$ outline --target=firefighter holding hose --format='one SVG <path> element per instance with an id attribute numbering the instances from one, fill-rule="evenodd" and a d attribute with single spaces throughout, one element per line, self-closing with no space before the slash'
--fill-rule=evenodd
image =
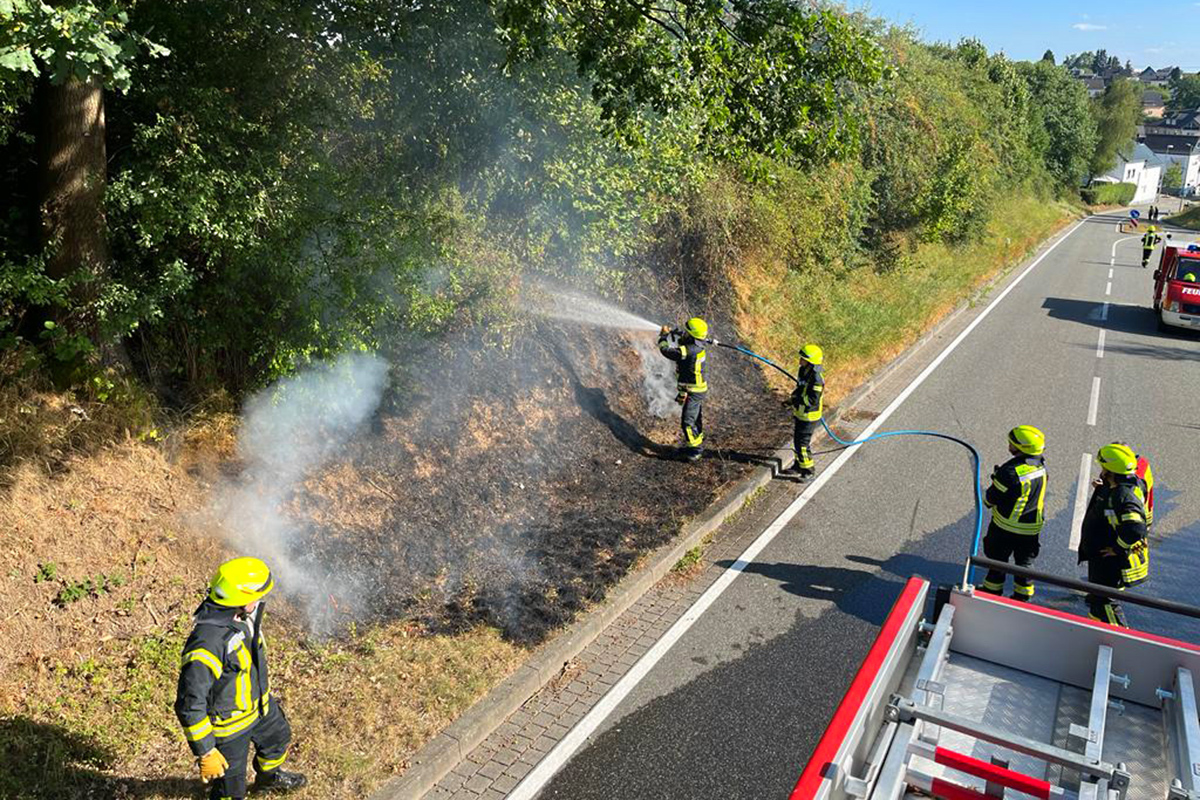
<path id="1" fill-rule="evenodd" d="M 795 460 L 784 472 L 797 474 L 802 481 L 810 481 L 815 474 L 815 464 L 811 450 L 811 438 L 823 415 L 824 378 L 823 371 L 823 351 L 818 345 L 809 343 L 799 350 L 799 367 L 797 373 L 797 385 L 784 405 L 793 411 L 793 440 Z"/>
<path id="2" fill-rule="evenodd" d="M 203 783 L 212 783 L 209 800 L 241 800 L 247 793 L 246 771 L 251 743 L 255 748 L 255 783 L 251 791 L 283 792 L 300 788 L 308 782 L 303 774 L 283 771 L 292 734 L 279 700 L 270 696 L 264 639 L 261 630 L 265 596 L 275 587 L 268 565 L 256 558 L 241 557 L 222 564 L 210 582 L 208 596 L 194 614 L 194 628 L 184 645 L 175 709 L 186 739 L 197 760 Z"/>
<path id="3" fill-rule="evenodd" d="M 699 461 L 703 454 L 704 434 L 702 408 L 708 389 L 704 369 L 708 331 L 708 324 L 697 316 L 686 321 L 683 331 L 663 326 L 657 341 L 663 356 L 676 363 L 678 395 L 675 400 L 682 405 L 681 422 L 684 443 L 683 456 L 689 462 Z"/>
<path id="4" fill-rule="evenodd" d="M 983 501 L 991 510 L 991 520 L 983 544 L 985 557 L 998 561 L 1012 561 L 1020 567 L 1031 567 L 1040 551 L 1039 535 L 1044 523 L 1044 506 L 1047 478 L 1044 456 L 1045 438 L 1041 430 L 1031 425 L 1019 425 L 1010 430 L 1007 437 L 1010 459 L 995 468 Z M 990 569 L 978 590 L 998 595 L 1003 593 L 1006 577 L 1002 571 Z M 1030 601 L 1034 594 L 1034 583 L 1027 578 L 1014 576 L 1013 598 L 1020 601 Z"/>

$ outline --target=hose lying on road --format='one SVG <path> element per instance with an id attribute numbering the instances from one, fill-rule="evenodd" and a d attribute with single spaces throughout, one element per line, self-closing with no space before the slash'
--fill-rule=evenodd
<path id="1" fill-rule="evenodd" d="M 975 528 L 969 557 L 975 557 L 978 553 L 981 541 L 983 516 L 983 499 L 981 487 L 981 463 L 979 453 L 973 445 L 963 439 L 941 432 L 918 430 L 900 430 L 877 433 L 858 440 L 848 441 L 838 437 L 822 416 L 821 422 L 826 432 L 833 441 L 845 448 L 856 446 L 872 441 L 899 436 L 921 436 L 942 439 L 956 443 L 967 449 L 970 453 L 974 469 Z M 760 361 L 774 368 L 785 375 L 792 381 L 798 383 L 797 377 L 773 361 L 739 345 L 722 342 L 715 339 L 709 339 L 710 344 L 731 349 Z M 967 582 L 973 582 L 975 566 L 971 566 Z"/>

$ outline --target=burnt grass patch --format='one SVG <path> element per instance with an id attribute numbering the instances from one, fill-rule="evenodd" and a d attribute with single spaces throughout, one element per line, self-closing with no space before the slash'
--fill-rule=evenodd
<path id="1" fill-rule="evenodd" d="M 294 545 L 297 558 L 335 574 L 355 576 L 363 588 L 358 616 L 374 621 L 409 617 L 431 632 L 457 632 L 482 623 L 498 627 L 510 641 L 534 645 L 604 596 L 646 553 L 670 541 L 688 519 L 703 511 L 725 487 L 768 459 L 790 430 L 790 421 L 753 362 L 728 350 L 711 348 L 707 366 L 711 389 L 704 407 L 707 455 L 695 465 L 678 460 L 680 434 L 677 409 L 668 419 L 652 416 L 644 397 L 642 363 L 632 337 L 653 341 L 653 335 L 537 322 L 508 348 L 488 347 L 466 335 L 424 355 L 395 382 L 375 418 L 336 461 L 310 477 L 293 498 L 288 512 L 305 525 Z M 705 313 L 717 336 L 732 331 L 728 313 L 710 296 L 690 298 L 691 311 L 661 298 L 684 296 L 668 283 L 638 295 L 652 318 L 679 321 L 691 313 Z"/>

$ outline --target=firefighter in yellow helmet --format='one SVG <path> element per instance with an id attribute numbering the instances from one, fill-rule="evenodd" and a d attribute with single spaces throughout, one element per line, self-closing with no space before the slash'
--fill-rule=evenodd
<path id="1" fill-rule="evenodd" d="M 1088 562 L 1088 582 L 1117 589 L 1138 585 L 1148 579 L 1148 549 L 1146 512 L 1138 475 L 1138 459 L 1133 450 L 1124 444 L 1114 443 L 1100 447 L 1096 459 L 1102 469 L 1083 519 L 1078 555 L 1080 563 Z M 1116 601 L 1095 595 L 1088 595 L 1089 614 L 1092 618 L 1118 626 L 1128 627 L 1122 609 Z"/>
<path id="2" fill-rule="evenodd" d="M 678 395 L 675 400 L 682 405 L 681 422 L 684 443 L 683 454 L 687 461 L 698 461 L 703 455 L 704 434 L 702 405 L 709 389 L 705 374 L 706 346 L 708 337 L 708 324 L 697 316 L 686 321 L 683 330 L 673 330 L 666 326 L 662 327 L 658 341 L 661 354 L 676 363 Z"/>
<path id="3" fill-rule="evenodd" d="M 1142 260 L 1141 265 L 1144 269 L 1147 265 L 1153 250 L 1157 244 L 1161 241 L 1161 237 L 1158 235 L 1156 226 L 1150 225 L 1142 238 Z"/>
<path id="4" fill-rule="evenodd" d="M 255 748 L 255 783 L 251 791 L 289 791 L 306 785 L 305 775 L 282 770 L 292 735 L 279 700 L 271 697 L 264 640 L 261 631 L 265 596 L 275 587 L 268 565 L 256 558 L 242 556 L 221 565 L 210 583 L 208 596 L 194 614 L 194 627 L 184 646 L 175 707 L 185 738 L 198 761 L 202 782 L 211 783 L 210 800 L 239 800 L 247 795 L 246 771 L 251 743 Z"/>
<path id="5" fill-rule="evenodd" d="M 795 460 L 784 472 L 798 474 L 802 482 L 811 480 L 815 473 L 815 464 L 811 450 L 811 439 L 823 415 L 823 396 L 825 384 L 823 372 L 823 351 L 818 345 L 809 343 L 799 350 L 799 367 L 797 373 L 797 385 L 784 405 L 793 411 L 793 440 Z"/>
<path id="6" fill-rule="evenodd" d="M 983 501 L 991 510 L 991 519 L 983 544 L 984 556 L 997 561 L 1012 561 L 1019 566 L 1030 568 L 1040 551 L 1040 534 L 1044 521 L 1044 504 L 1047 482 L 1044 454 L 1045 436 L 1038 428 L 1028 425 L 1020 425 L 1010 430 L 1007 437 L 1010 459 L 1003 464 L 995 467 Z M 1006 578 L 1003 572 L 993 569 L 988 571 L 978 590 L 997 595 L 1003 594 Z M 1034 595 L 1034 584 L 1030 579 L 1014 576 L 1013 599 L 1029 601 Z"/>

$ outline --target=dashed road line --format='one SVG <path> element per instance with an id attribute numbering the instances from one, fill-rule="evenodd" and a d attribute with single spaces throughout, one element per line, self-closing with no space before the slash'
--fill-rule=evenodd
<path id="1" fill-rule="evenodd" d="M 1093 380 L 1087 419 L 1088 426 L 1096 426 L 1101 378 L 1096 375 Z"/>
<path id="2" fill-rule="evenodd" d="M 1103 304 L 1101 311 L 1100 318 L 1102 321 L 1106 321 L 1108 316 L 1109 308 L 1109 302 L 1105 301 Z"/>
<path id="3" fill-rule="evenodd" d="M 1113 282 L 1109 281 L 1106 286 L 1105 295 L 1107 296 L 1111 295 L 1112 283 Z"/>
<path id="4" fill-rule="evenodd" d="M 1112 279 L 1114 274 L 1114 269 L 1112 268 L 1111 267 L 1108 273 L 1108 279 Z"/>
<path id="5" fill-rule="evenodd" d="M 1087 494 L 1091 479 L 1091 454 L 1083 453 L 1081 460 L 1080 471 L 1076 491 L 1069 543 L 1069 550 L 1077 552 L 1080 541 L 1083 518 L 1086 510 Z"/>
<path id="6" fill-rule="evenodd" d="M 1106 329 L 1101 329 L 1100 328 L 1096 353 L 1097 358 L 1103 358 L 1104 354 L 1105 341 L 1106 337 Z"/>

